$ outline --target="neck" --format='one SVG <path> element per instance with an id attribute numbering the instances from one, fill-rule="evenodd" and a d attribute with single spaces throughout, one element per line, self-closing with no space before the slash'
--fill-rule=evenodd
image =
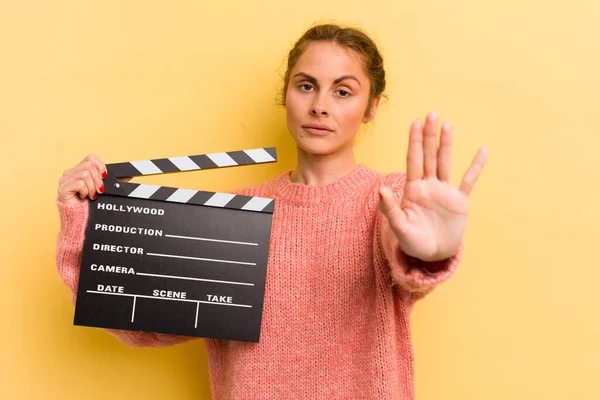
<path id="1" fill-rule="evenodd" d="M 314 186 L 325 185 L 343 177 L 351 173 L 357 166 L 357 165 L 351 145 L 348 150 L 334 154 L 322 155 L 310 154 L 298 147 L 297 149 L 298 155 L 298 161 L 296 169 L 290 175 L 290 180 L 295 183 Z"/>

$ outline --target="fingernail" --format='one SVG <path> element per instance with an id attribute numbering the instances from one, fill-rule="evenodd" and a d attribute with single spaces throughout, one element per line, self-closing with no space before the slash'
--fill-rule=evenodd
<path id="1" fill-rule="evenodd" d="M 431 118 L 434 119 L 438 117 L 437 113 L 435 112 L 431 112 L 430 115 Z"/>
<path id="2" fill-rule="evenodd" d="M 102 186 L 99 188 L 99 192 L 102 193 L 104 192 L 104 186 Z"/>
<path id="3" fill-rule="evenodd" d="M 96 193 L 94 193 L 89 197 L 93 200 L 97 199 L 96 198 Z"/>
<path id="4" fill-rule="evenodd" d="M 107 173 L 105 170 L 102 174 L 102 178 L 105 179 L 107 177 Z"/>

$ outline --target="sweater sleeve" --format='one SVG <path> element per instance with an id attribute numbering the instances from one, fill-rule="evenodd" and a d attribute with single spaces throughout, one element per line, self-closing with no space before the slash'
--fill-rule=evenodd
<path id="1" fill-rule="evenodd" d="M 404 253 L 384 214 L 378 209 L 376 228 L 377 244 L 382 252 L 389 267 L 393 286 L 397 285 L 414 300 L 421 299 L 431 292 L 436 286 L 450 278 L 456 269 L 461 259 L 464 244 L 462 241 L 456 255 L 443 260 L 428 262 L 412 257 Z M 395 174 L 387 177 L 384 184 L 391 188 L 398 200 L 402 197 L 405 179 L 405 174 Z"/>
<path id="2" fill-rule="evenodd" d="M 67 285 L 71 292 L 71 303 L 75 304 L 80 273 L 81 258 L 83 250 L 85 232 L 89 213 L 89 200 L 85 200 L 77 205 L 66 205 L 57 198 L 56 203 L 58 208 L 60 220 L 60 230 L 57 237 L 56 258 L 56 264 L 60 278 Z M 120 342 L 133 347 L 160 347 L 173 345 L 195 339 L 195 337 L 182 336 L 113 329 L 104 329 L 116 337 Z"/>

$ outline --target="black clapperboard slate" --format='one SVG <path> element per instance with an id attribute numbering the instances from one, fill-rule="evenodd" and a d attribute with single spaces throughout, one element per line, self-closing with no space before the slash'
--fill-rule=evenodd
<path id="1" fill-rule="evenodd" d="M 74 325 L 130 330 L 252 342 L 259 342 L 274 199 L 124 182 L 118 182 L 119 178 L 265 163 L 277 161 L 275 147 L 238 151 L 108 164 L 105 193 L 89 203 L 89 217 L 86 229 L 74 319 Z"/>

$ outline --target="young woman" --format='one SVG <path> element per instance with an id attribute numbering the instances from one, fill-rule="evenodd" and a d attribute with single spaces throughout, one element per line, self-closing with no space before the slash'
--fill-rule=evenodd
<path id="1" fill-rule="evenodd" d="M 487 159 L 487 150 L 481 147 L 457 188 L 451 184 L 451 159 L 452 125 L 442 123 L 438 147 L 439 116 L 430 112 L 423 124 L 417 119 L 410 127 L 406 173 L 381 175 L 354 160 L 353 142 L 361 125 L 373 119 L 386 84 L 382 58 L 374 42 L 359 30 L 331 25 L 319 25 L 308 30 L 290 50 L 282 100 L 286 109 L 288 130 L 297 144 L 298 166 L 258 186 L 237 190 L 238 194 L 276 198 L 269 254 L 260 343 L 206 339 L 213 399 L 413 399 L 413 356 L 409 321 L 414 303 L 452 275 L 460 259 L 470 193 Z M 64 172 L 59 184 L 57 204 L 62 222 L 57 251 L 57 269 L 75 298 L 89 202 L 103 192 L 104 163 L 91 154 L 78 165 Z M 117 330 L 107 330 L 130 346 L 167 346 L 193 339 L 188 337 Z"/>

